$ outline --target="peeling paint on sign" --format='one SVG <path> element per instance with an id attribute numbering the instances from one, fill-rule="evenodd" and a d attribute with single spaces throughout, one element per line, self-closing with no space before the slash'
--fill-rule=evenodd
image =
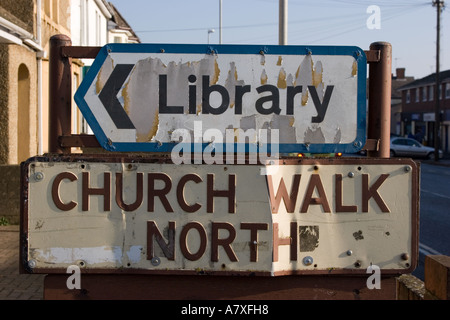
<path id="1" fill-rule="evenodd" d="M 356 61 L 354 61 L 352 67 L 352 72 L 351 74 L 354 78 L 357 74 L 357 69 L 358 67 Z"/>
<path id="2" fill-rule="evenodd" d="M 323 143 L 325 142 L 325 138 L 321 128 L 317 126 L 312 126 L 305 131 L 305 137 L 304 139 L 305 143 L 311 144 L 312 143 Z"/>
<path id="3" fill-rule="evenodd" d="M 315 250 L 319 245 L 319 226 L 299 226 L 299 234 L 300 240 L 299 238 L 300 246 L 300 252 L 310 252 Z"/>
<path id="4" fill-rule="evenodd" d="M 282 60 L 283 62 L 282 56 L 280 56 L 278 57 L 277 66 L 281 66 L 282 64 Z"/>
<path id="5" fill-rule="evenodd" d="M 283 160 L 276 171 L 266 176 L 259 174 L 264 165 L 174 165 L 170 161 L 159 163 L 136 159 L 129 163 L 80 156 L 70 161 L 31 159 L 25 164 L 28 171 L 22 180 L 27 186 L 24 196 L 28 200 L 23 219 L 24 240 L 21 256 L 34 273 L 51 273 L 64 272 L 69 265 L 78 265 L 87 271 L 132 273 L 149 272 L 225 272 L 251 274 L 259 272 L 264 275 L 328 272 L 332 268 L 334 273 L 363 272 L 372 262 L 384 270 L 407 271 L 414 261 L 414 245 L 417 245 L 418 191 L 411 192 L 418 184 L 418 167 L 412 160 L 396 159 L 337 159 Z M 301 262 L 305 256 L 311 257 L 315 263 L 307 266 Z M 407 255 L 412 258 L 406 260 L 401 257 Z M 38 173 L 44 178 L 36 179 Z"/>
<path id="6" fill-rule="evenodd" d="M 290 120 L 289 127 L 293 128 L 293 132 L 279 135 L 288 139 L 279 141 L 283 148 L 302 148 L 308 143 L 313 150 L 315 144 L 336 149 L 341 145 L 353 150 L 357 146 L 362 147 L 365 141 L 365 77 L 364 68 L 357 68 L 365 54 L 316 54 L 316 49 L 296 54 L 284 54 L 278 53 L 270 54 L 271 47 L 260 48 L 254 53 L 227 53 L 229 46 L 218 47 L 205 53 L 182 53 L 159 49 L 154 52 L 139 52 L 141 46 L 133 46 L 134 52 L 115 51 L 112 43 L 94 77 L 90 73 L 86 81 L 92 81 L 92 86 L 82 84 L 74 97 L 96 135 L 111 142 L 111 148 L 119 148 L 136 143 L 143 147 L 145 143 L 165 145 L 173 142 L 172 133 L 179 129 L 188 130 L 192 135 L 195 121 L 201 121 L 203 130 L 216 129 L 224 136 L 226 128 L 239 128 L 242 118 L 255 117 L 253 130 L 259 130 L 268 123 L 283 123 L 276 118 L 289 116 Z M 133 66 L 115 98 L 122 106 L 134 127 L 121 130 L 105 113 L 104 99 L 99 102 L 98 96 L 115 69 L 123 65 Z M 270 127 L 282 131 L 284 127 Z M 314 132 L 320 133 L 320 139 Z M 202 143 L 213 142 L 206 140 Z"/>
<path id="7" fill-rule="evenodd" d="M 123 253 L 122 252 L 122 248 L 117 246 L 110 247 L 106 246 L 99 247 L 92 247 L 80 248 L 76 247 L 72 248 L 63 247 L 52 247 L 44 250 L 31 248 L 31 258 L 33 259 L 45 261 L 48 263 L 57 264 L 73 264 L 78 260 L 82 260 L 89 264 L 95 263 L 100 265 L 105 264 L 111 264 L 119 266 L 122 264 Z"/>
<path id="8" fill-rule="evenodd" d="M 204 75 L 208 75 L 212 84 L 217 83 L 220 72 L 215 56 L 209 55 L 198 61 L 179 62 L 179 63 L 171 61 L 167 66 L 158 58 L 149 58 L 138 61 L 127 82 L 124 88 L 127 97 L 133 97 L 133 99 L 127 99 L 124 107 L 130 117 L 136 128 L 136 142 L 143 142 L 165 139 L 160 135 L 164 134 L 158 129 L 161 124 L 169 131 L 184 127 L 183 123 L 183 119 L 165 119 L 158 113 L 159 105 L 159 81 L 158 76 L 161 74 L 168 74 L 167 87 L 181 88 L 181 91 L 175 90 L 167 97 L 167 103 L 172 105 L 183 106 L 184 114 L 188 114 L 188 105 L 185 103 L 188 89 L 188 76 L 195 75 L 198 80 Z M 201 105 L 201 95 L 194 98 L 196 107 Z M 169 124 L 169 120 L 176 121 Z M 142 83 L 146 84 L 144 87 Z"/>

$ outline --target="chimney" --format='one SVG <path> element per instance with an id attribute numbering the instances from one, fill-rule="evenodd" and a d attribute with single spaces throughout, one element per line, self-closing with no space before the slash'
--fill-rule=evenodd
<path id="1" fill-rule="evenodd" d="M 396 68 L 396 79 L 405 79 L 405 68 Z"/>

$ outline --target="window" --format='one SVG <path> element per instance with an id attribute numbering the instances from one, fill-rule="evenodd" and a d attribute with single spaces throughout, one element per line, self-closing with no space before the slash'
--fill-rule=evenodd
<path id="1" fill-rule="evenodd" d="M 429 96 L 429 101 L 432 101 L 434 98 L 434 86 L 430 85 L 432 86 L 429 86 L 429 94 L 428 98 Z"/>
<path id="2" fill-rule="evenodd" d="M 420 146 L 417 141 L 416 141 L 412 139 L 405 140 L 406 143 L 405 144 L 409 146 L 413 146 L 418 147 Z"/>
<path id="3" fill-rule="evenodd" d="M 101 33 L 100 35 L 101 29 L 101 18 L 99 13 L 97 11 L 95 15 L 96 20 L 96 24 L 95 29 L 96 27 L 95 34 L 96 38 L 95 39 L 96 45 L 100 45 Z"/>
<path id="4" fill-rule="evenodd" d="M 406 103 L 410 103 L 410 90 L 408 90 L 410 89 L 406 90 Z"/>
<path id="5" fill-rule="evenodd" d="M 87 29 L 88 25 L 88 21 L 86 12 L 87 8 L 87 4 L 86 0 L 81 0 L 80 3 L 80 42 L 81 46 L 86 46 L 87 44 L 88 34 Z"/>
<path id="6" fill-rule="evenodd" d="M 49 17 L 51 17 L 51 0 L 45 0 L 44 3 L 44 10 L 45 14 Z"/>
<path id="7" fill-rule="evenodd" d="M 54 21 L 54 22 L 59 23 L 59 1 L 57 0 L 45 0 L 43 4 L 44 4 L 44 11 L 47 16 Z"/>
<path id="8" fill-rule="evenodd" d="M 422 87 L 422 101 L 427 101 L 427 87 Z"/>
<path id="9" fill-rule="evenodd" d="M 52 19 L 57 23 L 59 23 L 59 1 L 57 0 L 53 0 L 52 5 Z"/>
<path id="10" fill-rule="evenodd" d="M 445 95 L 446 99 L 450 99 L 450 83 L 446 83 L 445 90 L 446 94 Z"/>
<path id="11" fill-rule="evenodd" d="M 419 88 L 416 88 L 415 91 L 415 102 L 419 102 Z"/>
<path id="12" fill-rule="evenodd" d="M 406 145 L 406 140 L 401 138 L 399 138 L 394 140 L 393 139 L 392 144 L 397 145 Z"/>

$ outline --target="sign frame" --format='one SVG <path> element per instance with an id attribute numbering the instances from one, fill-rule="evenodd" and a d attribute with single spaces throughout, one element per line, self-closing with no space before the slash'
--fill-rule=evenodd
<path id="1" fill-rule="evenodd" d="M 108 137 L 108 133 L 101 127 L 84 97 L 95 80 L 109 54 L 113 53 L 180 54 L 187 53 L 208 55 L 212 54 L 219 55 L 223 54 L 264 55 L 312 55 L 351 56 L 355 59 L 357 66 L 356 129 L 354 142 L 346 143 L 281 143 L 277 145 L 279 153 L 283 154 L 288 153 L 356 153 L 364 147 L 366 140 L 366 125 L 367 111 L 366 104 L 367 58 L 364 50 L 355 46 L 287 46 L 265 45 L 213 45 L 191 44 L 108 44 L 102 47 L 76 92 L 74 98 L 83 116 L 93 131 L 101 147 L 108 151 L 127 152 L 170 152 L 177 143 L 173 142 L 120 142 L 114 141 Z M 234 143 L 234 150 L 244 150 L 248 152 L 249 144 L 242 144 Z M 205 149 L 211 143 L 201 143 L 201 150 Z M 271 153 L 271 147 L 269 143 L 265 148 Z M 195 146 L 200 143 L 191 143 Z M 222 149 L 225 150 L 225 142 Z M 259 144 L 256 148 L 260 148 Z"/>

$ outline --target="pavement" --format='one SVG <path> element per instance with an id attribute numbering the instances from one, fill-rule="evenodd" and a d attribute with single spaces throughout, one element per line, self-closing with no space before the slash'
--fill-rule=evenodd
<path id="1" fill-rule="evenodd" d="M 19 274 L 19 225 L 10 225 L 8 226 L 0 226 L 0 300 L 43 300 L 44 286 L 44 281 L 45 275 L 39 274 Z M 423 161 L 423 163 L 446 166 L 450 166 L 450 157 L 446 157 L 436 162 L 434 161 Z"/>
<path id="2" fill-rule="evenodd" d="M 0 300 L 43 300 L 44 282 L 45 275 L 29 274 L 19 274 L 19 225 L 11 225 L 9 226 L 0 226 Z"/>

